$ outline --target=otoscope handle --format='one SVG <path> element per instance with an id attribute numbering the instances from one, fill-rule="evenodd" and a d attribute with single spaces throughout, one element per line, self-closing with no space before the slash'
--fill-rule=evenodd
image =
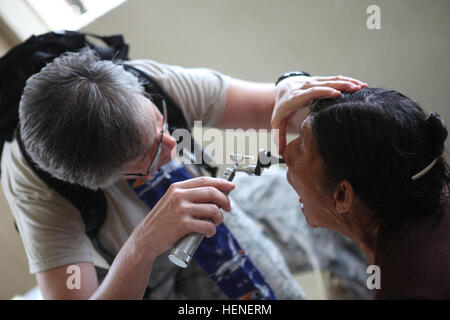
<path id="1" fill-rule="evenodd" d="M 176 243 L 174 247 L 171 251 L 169 255 L 169 260 L 178 266 L 183 268 L 187 268 L 194 254 L 204 237 L 204 234 L 198 233 L 191 233 L 182 238 Z"/>
<path id="2" fill-rule="evenodd" d="M 204 237 L 204 234 L 198 233 L 191 233 L 180 239 L 175 245 L 168 256 L 169 260 L 178 266 L 183 268 L 187 268 L 195 253 L 197 249 Z M 232 181 L 235 175 L 235 171 L 227 167 L 221 177 L 229 181 Z M 224 195 L 228 195 L 227 191 Z"/>

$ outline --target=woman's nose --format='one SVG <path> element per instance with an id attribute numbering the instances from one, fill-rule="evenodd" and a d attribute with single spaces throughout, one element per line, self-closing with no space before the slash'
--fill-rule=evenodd
<path id="1" fill-rule="evenodd" d="M 289 149 L 290 149 L 290 144 L 288 144 L 283 151 L 282 156 L 285 161 L 286 161 L 286 164 L 289 168 L 291 161 Z"/>
<path id="2" fill-rule="evenodd" d="M 287 144 L 282 154 L 283 159 L 286 161 L 286 164 L 288 167 L 291 166 L 293 158 L 293 151 L 296 146 L 298 143 L 298 139 L 296 139 Z"/>

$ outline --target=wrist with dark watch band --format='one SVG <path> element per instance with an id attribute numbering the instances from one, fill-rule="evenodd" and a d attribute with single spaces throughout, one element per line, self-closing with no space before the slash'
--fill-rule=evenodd
<path id="1" fill-rule="evenodd" d="M 275 85 L 278 85 L 278 83 L 287 78 L 295 76 L 306 76 L 310 77 L 311 75 L 308 73 L 304 71 L 290 71 L 292 72 L 287 72 L 282 74 L 277 80 L 275 83 Z"/>

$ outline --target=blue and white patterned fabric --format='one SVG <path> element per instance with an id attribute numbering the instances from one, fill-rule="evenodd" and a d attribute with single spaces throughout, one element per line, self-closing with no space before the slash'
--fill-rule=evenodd
<path id="1" fill-rule="evenodd" d="M 216 284 L 226 296 L 230 299 L 258 300 L 263 299 L 276 299 L 275 294 L 260 272 L 224 223 L 217 227 L 217 231 L 214 237 L 204 239 L 197 250 L 194 258 L 204 271 Z M 171 161 L 159 169 L 156 173 L 152 175 L 151 179 L 146 183 L 141 179 L 131 180 L 127 181 L 131 187 L 145 204 L 150 208 L 154 207 L 164 194 L 172 183 L 185 180 L 192 178 L 182 164 Z"/>

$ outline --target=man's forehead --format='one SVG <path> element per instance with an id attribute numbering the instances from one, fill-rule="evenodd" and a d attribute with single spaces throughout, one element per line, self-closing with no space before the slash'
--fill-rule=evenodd
<path id="1" fill-rule="evenodd" d="M 155 104 L 147 97 L 143 95 L 139 95 L 139 99 L 143 101 L 141 102 L 146 106 L 152 109 L 154 109 L 158 110 Z"/>
<path id="2" fill-rule="evenodd" d="M 142 115 L 152 122 L 154 129 L 159 125 L 160 119 L 162 116 L 159 110 L 155 104 L 147 97 L 143 96 L 139 96 L 144 106 L 143 111 L 148 112 L 148 114 L 144 115 Z M 148 128 L 143 128 L 146 129 L 148 135 Z"/>
<path id="3" fill-rule="evenodd" d="M 143 102 L 145 106 L 144 110 L 150 113 L 148 115 L 144 115 L 153 122 L 152 131 L 154 132 L 149 132 L 149 127 L 140 127 L 141 133 L 144 139 L 143 140 L 147 144 L 145 152 L 135 160 L 139 163 L 145 160 L 151 148 L 154 144 L 154 139 L 157 135 L 159 123 L 160 113 L 156 106 L 151 100 L 146 97 L 142 96 Z M 150 137 L 153 137 L 153 139 L 149 140 Z"/>

